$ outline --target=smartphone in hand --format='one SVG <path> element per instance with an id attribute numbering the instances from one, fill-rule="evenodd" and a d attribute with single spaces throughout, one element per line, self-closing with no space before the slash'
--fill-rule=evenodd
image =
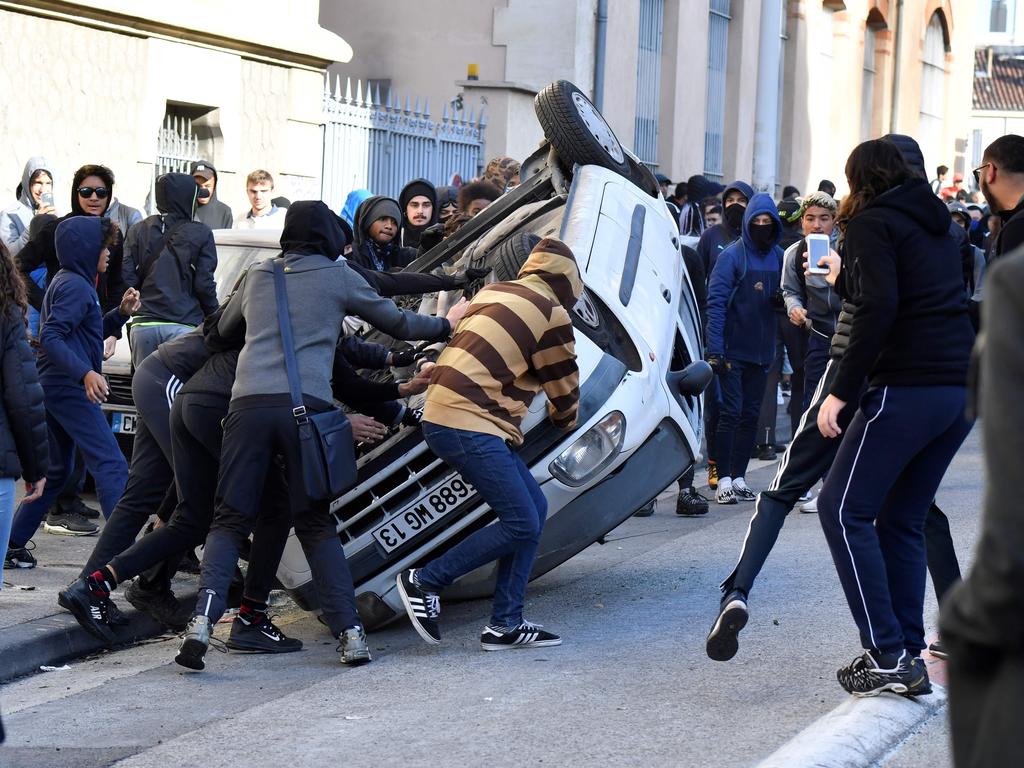
<path id="1" fill-rule="evenodd" d="M 825 275 L 829 274 L 829 269 L 828 265 L 819 265 L 819 261 L 830 254 L 830 239 L 828 235 L 820 234 L 811 234 L 806 237 L 807 247 L 807 262 L 808 266 L 807 270 L 808 274 Z"/>

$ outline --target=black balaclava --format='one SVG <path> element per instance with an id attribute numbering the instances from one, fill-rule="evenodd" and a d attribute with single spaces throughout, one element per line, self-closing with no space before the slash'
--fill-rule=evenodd
<path id="1" fill-rule="evenodd" d="M 750 223 L 748 226 L 750 238 L 757 247 L 759 251 L 768 251 L 774 242 L 776 234 L 776 223 L 773 221 L 767 224 L 758 224 Z"/>
<path id="2" fill-rule="evenodd" d="M 744 214 L 746 209 L 745 205 L 738 203 L 732 203 L 724 207 L 723 212 L 723 216 L 726 224 L 733 232 L 737 232 L 741 231 Z"/>

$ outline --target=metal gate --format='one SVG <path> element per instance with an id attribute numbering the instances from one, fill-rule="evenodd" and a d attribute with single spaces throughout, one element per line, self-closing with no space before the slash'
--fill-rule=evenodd
<path id="1" fill-rule="evenodd" d="M 354 94 L 352 79 L 347 79 L 342 93 L 340 77 L 335 81 L 333 91 L 327 76 L 323 95 L 323 157 L 321 197 L 333 210 L 340 210 L 349 191 L 361 188 L 396 198 L 404 184 L 417 177 L 426 178 L 436 185 L 448 184 L 455 173 L 468 180 L 482 171 L 482 147 L 486 120 L 483 112 L 450 111 L 446 104 L 440 120 L 431 120 L 429 104 L 406 97 L 404 103 L 392 92 L 382 99 L 379 86 L 373 89 L 356 80 Z"/>
<path id="2" fill-rule="evenodd" d="M 155 213 L 155 180 L 164 173 L 188 173 L 192 163 L 199 160 L 199 141 L 192 131 L 191 119 L 168 112 L 158 133 L 156 157 L 154 163 L 154 170 L 150 193 L 144 206 L 149 214 Z"/>
<path id="3" fill-rule="evenodd" d="M 730 16 L 730 0 L 711 0 L 709 25 L 708 69 L 706 100 L 706 118 L 704 164 L 704 176 L 720 182 L 724 176 L 723 163 L 726 86 L 726 72 L 728 53 L 728 39 Z"/>

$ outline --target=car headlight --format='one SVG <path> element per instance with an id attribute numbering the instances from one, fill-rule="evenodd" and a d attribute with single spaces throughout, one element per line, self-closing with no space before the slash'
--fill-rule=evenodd
<path id="1" fill-rule="evenodd" d="M 584 484 L 613 461 L 620 452 L 624 440 L 626 428 L 626 420 L 621 412 L 613 411 L 603 418 L 554 459 L 549 466 L 550 474 L 565 484 L 576 487 Z"/>

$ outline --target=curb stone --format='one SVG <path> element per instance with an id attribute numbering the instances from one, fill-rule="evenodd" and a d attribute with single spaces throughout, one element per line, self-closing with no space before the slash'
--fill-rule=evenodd
<path id="1" fill-rule="evenodd" d="M 42 665 L 56 666 L 111 648 L 122 647 L 165 634 L 168 630 L 149 616 L 125 605 L 123 612 L 130 622 L 126 625 L 112 628 L 116 639 L 111 646 L 84 630 L 69 613 L 63 612 L 0 630 L 0 683 L 39 672 Z M 194 590 L 179 596 L 179 600 L 193 602 L 196 594 Z"/>

